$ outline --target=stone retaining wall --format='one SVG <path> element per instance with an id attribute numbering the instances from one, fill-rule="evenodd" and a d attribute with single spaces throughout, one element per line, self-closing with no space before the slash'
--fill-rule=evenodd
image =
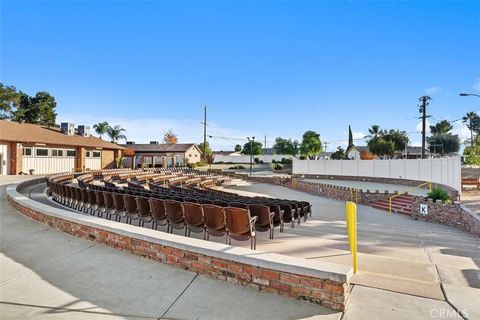
<path id="1" fill-rule="evenodd" d="M 414 196 L 412 200 L 412 212 L 411 216 L 416 220 L 419 220 L 443 224 L 456 227 L 474 235 L 480 237 L 480 216 L 477 215 L 458 203 L 448 204 L 444 204 L 440 202 L 433 202 L 432 199 L 426 199 L 423 197 Z M 426 204 L 428 207 L 428 214 L 424 215 L 420 213 L 420 204 Z"/>
<path id="2" fill-rule="evenodd" d="M 377 177 L 355 176 L 326 175 L 307 175 L 296 175 L 295 178 L 308 179 L 319 179 L 355 181 L 369 182 L 390 184 L 411 186 L 414 187 L 427 181 L 412 180 L 408 179 L 401 179 L 383 178 Z M 448 192 L 451 196 L 455 200 L 459 199 L 459 191 L 451 187 L 442 184 L 432 183 L 432 187 L 440 187 Z M 423 188 L 427 189 L 428 185 Z"/>
<path id="3" fill-rule="evenodd" d="M 7 189 L 8 201 L 19 211 L 30 218 L 72 235 L 163 263 L 217 279 L 248 287 L 315 303 L 337 310 L 344 310 L 351 288 L 349 281 L 351 274 L 351 268 L 339 265 L 256 251 L 169 234 L 158 231 L 140 228 L 90 216 L 86 216 L 40 204 L 19 194 L 12 196 Z M 45 209 L 37 209 L 32 204 L 40 206 Z M 28 182 L 20 187 L 33 184 L 33 182 Z M 195 246 L 191 243 L 200 244 L 206 247 Z M 317 267 L 324 265 L 325 269 Z"/>
<path id="4" fill-rule="evenodd" d="M 359 190 L 352 192 L 350 188 L 342 186 L 323 184 L 309 181 L 297 180 L 292 181 L 292 189 L 319 196 L 344 201 L 355 201 L 358 203 L 367 204 L 373 201 L 386 199 L 395 194 L 389 193 L 386 189 L 383 193 L 379 190 L 372 191 L 368 190 L 365 191 Z"/>

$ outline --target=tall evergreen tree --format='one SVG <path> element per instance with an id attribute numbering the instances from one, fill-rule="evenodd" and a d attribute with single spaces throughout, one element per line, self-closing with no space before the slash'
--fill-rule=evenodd
<path id="1" fill-rule="evenodd" d="M 347 149 L 353 146 L 354 145 L 353 142 L 353 135 L 351 130 L 351 126 L 349 124 L 349 138 L 348 145 Z"/>

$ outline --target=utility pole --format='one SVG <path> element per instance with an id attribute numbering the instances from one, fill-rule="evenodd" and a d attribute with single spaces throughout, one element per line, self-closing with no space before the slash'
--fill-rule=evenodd
<path id="1" fill-rule="evenodd" d="M 418 118 L 422 119 L 422 143 L 421 158 L 425 160 L 425 152 L 426 132 L 426 119 L 430 116 L 427 116 L 426 109 L 429 103 L 429 100 L 431 100 L 431 97 L 427 96 L 423 96 L 419 98 L 420 103 L 421 101 L 421 107 L 420 105 L 419 112 L 421 113 L 421 117 Z"/>
<path id="2" fill-rule="evenodd" d="M 253 157 L 253 147 L 252 145 L 255 139 L 255 137 L 252 137 L 250 140 L 250 137 L 247 137 L 248 140 L 250 145 L 250 176 L 252 176 Z"/>
<path id="3" fill-rule="evenodd" d="M 204 128 L 204 132 L 203 149 L 203 159 L 206 160 L 206 147 L 207 129 L 207 111 L 208 107 L 206 106 L 204 106 L 204 123 L 203 121 Z"/>
<path id="4" fill-rule="evenodd" d="M 267 144 L 267 138 L 265 134 L 264 139 L 264 154 L 266 154 Z"/>
<path id="5" fill-rule="evenodd" d="M 324 142 L 324 152 L 327 152 L 327 147 L 329 143 L 328 142 Z"/>

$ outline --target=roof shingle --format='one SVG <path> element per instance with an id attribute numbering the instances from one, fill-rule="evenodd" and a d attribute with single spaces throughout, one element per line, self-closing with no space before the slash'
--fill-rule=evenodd
<path id="1" fill-rule="evenodd" d="M 109 142 L 93 136 L 86 137 L 78 135 L 70 136 L 61 132 L 59 128 L 43 126 L 34 124 L 25 123 L 21 123 L 5 120 L 0 120 L 0 141 L 8 141 L 24 143 L 39 143 L 55 145 L 76 146 L 92 147 L 106 149 L 124 149 L 122 146 Z"/>

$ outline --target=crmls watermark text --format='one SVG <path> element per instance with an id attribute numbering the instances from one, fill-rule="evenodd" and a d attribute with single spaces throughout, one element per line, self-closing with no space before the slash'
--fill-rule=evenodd
<path id="1" fill-rule="evenodd" d="M 454 310 L 453 309 L 439 308 L 435 308 L 430 310 L 430 317 L 433 319 L 463 319 L 461 315 Z M 462 310 L 458 310 L 464 315 L 462 316 L 468 317 L 468 312 L 467 308 Z"/>

